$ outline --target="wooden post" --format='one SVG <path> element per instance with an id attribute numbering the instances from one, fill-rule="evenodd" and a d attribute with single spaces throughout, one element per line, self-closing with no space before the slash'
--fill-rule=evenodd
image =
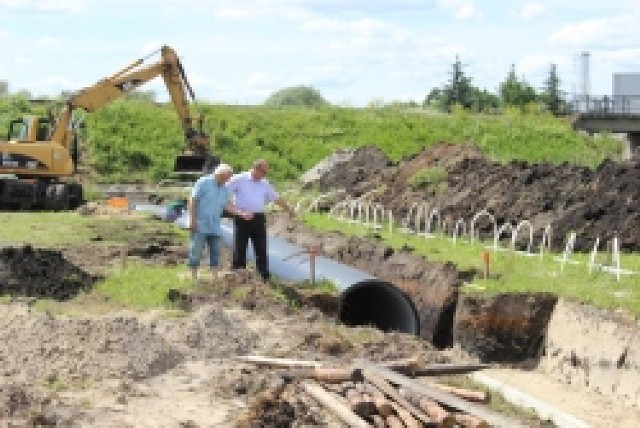
<path id="1" fill-rule="evenodd" d="M 488 250 L 484 250 L 482 253 L 483 267 L 484 276 L 484 280 L 487 280 L 489 275 L 490 259 L 490 254 Z"/>
<path id="2" fill-rule="evenodd" d="M 123 270 L 126 269 L 127 265 L 128 251 L 128 245 L 125 241 L 122 246 L 120 252 L 121 263 L 121 267 Z"/>
<path id="3" fill-rule="evenodd" d="M 357 428 L 367 428 L 371 426 L 368 423 L 353 412 L 331 393 L 326 390 L 319 385 L 311 382 L 305 382 L 302 386 L 305 391 L 320 403 L 328 409 L 341 420 L 349 426 Z"/>
<path id="4" fill-rule="evenodd" d="M 318 251 L 318 249 L 315 245 L 311 245 L 309 249 L 310 271 L 310 277 L 311 285 L 315 285 L 316 260 L 316 256 Z"/>

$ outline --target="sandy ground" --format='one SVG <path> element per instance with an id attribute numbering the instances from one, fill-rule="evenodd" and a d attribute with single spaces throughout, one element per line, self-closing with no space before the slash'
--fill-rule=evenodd
<path id="1" fill-rule="evenodd" d="M 526 371 L 510 369 L 490 369 L 482 372 L 486 375 L 550 405 L 561 411 L 578 419 L 593 427 L 629 427 L 638 426 L 640 419 L 640 410 L 636 408 L 628 408 L 606 396 L 581 388 L 561 383 L 538 371 Z"/>

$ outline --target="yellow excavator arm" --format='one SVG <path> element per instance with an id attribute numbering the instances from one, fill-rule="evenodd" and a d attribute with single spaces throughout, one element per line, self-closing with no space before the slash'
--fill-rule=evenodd
<path id="1" fill-rule="evenodd" d="M 213 168 L 218 159 L 210 154 L 210 139 L 203 129 L 202 117 L 196 119 L 191 115 L 189 101 L 195 101 L 195 97 L 176 52 L 167 45 L 160 48 L 160 58 L 157 62 L 145 65 L 150 55 L 134 62 L 113 75 L 77 92 L 66 103 L 57 118 L 29 116 L 9 121 L 8 139 L 0 142 L 0 208 L 41 209 L 63 210 L 79 206 L 83 200 L 83 189 L 81 184 L 66 179 L 76 174 L 78 158 L 78 135 L 72 120 L 74 110 L 79 108 L 91 112 L 123 96 L 156 77 L 162 77 L 183 128 L 186 146 L 176 158 L 174 172 L 182 174 L 200 174 Z"/>
<path id="2" fill-rule="evenodd" d="M 178 56 L 174 50 L 165 44 L 160 50 L 160 60 L 149 65 L 145 65 L 146 60 L 152 55 L 137 60 L 115 74 L 79 91 L 70 98 L 59 116 L 51 138 L 52 143 L 57 143 L 69 149 L 72 139 L 70 126 L 73 110 L 80 108 L 90 112 L 135 90 L 140 86 L 157 77 L 161 76 L 169 93 L 171 100 L 181 122 L 185 137 L 186 147 L 182 154 L 177 157 L 174 171 L 179 172 L 194 172 L 199 173 L 211 167 L 214 162 L 213 158 L 210 154 L 210 141 L 208 136 L 203 130 L 203 117 L 196 119 L 190 114 L 189 99 L 195 103 L 195 95 L 190 85 Z"/>

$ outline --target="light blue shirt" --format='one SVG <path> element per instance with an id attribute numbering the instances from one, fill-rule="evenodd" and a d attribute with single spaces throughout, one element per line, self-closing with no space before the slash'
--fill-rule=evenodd
<path id="1" fill-rule="evenodd" d="M 195 218 L 197 226 L 197 232 L 205 234 L 221 235 L 221 218 L 224 207 L 229 203 L 230 197 L 230 191 L 223 185 L 218 184 L 212 175 L 208 175 L 198 179 L 192 189 L 191 196 L 195 200 L 196 208 Z"/>
<path id="2" fill-rule="evenodd" d="M 257 180 L 252 179 L 251 172 L 247 171 L 233 176 L 227 183 L 227 187 L 235 197 L 235 206 L 242 211 L 253 213 L 264 213 L 268 203 L 276 200 L 280 197 L 271 184 L 264 178 Z"/>

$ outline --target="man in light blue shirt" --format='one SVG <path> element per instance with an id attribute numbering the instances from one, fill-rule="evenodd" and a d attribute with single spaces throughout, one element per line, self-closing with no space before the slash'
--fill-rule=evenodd
<path id="1" fill-rule="evenodd" d="M 226 164 L 219 164 L 213 174 L 201 177 L 197 180 L 192 189 L 188 204 L 189 216 L 189 230 L 191 231 L 189 239 L 189 254 L 187 264 L 191 268 L 193 280 L 197 280 L 197 273 L 205 243 L 208 248 L 210 269 L 214 271 L 219 265 L 221 226 L 221 218 L 224 209 L 242 218 L 250 219 L 251 215 L 241 211 L 230 202 L 230 193 L 225 185 L 231 176 L 233 172 L 230 166 Z"/>

